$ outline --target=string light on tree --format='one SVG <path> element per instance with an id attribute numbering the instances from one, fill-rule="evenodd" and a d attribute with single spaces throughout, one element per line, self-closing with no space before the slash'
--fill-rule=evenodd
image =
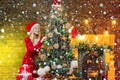
<path id="1" fill-rule="evenodd" d="M 4 33 L 6 31 L 3 29 L 1 29 L 1 33 Z"/>
<path id="2" fill-rule="evenodd" d="M 32 6 L 35 7 L 38 5 L 35 3 L 33 3 Z"/>
<path id="3" fill-rule="evenodd" d="M 107 36 L 109 32 L 107 30 L 104 32 Z"/>
<path id="4" fill-rule="evenodd" d="M 98 36 L 96 34 L 95 39 L 97 42 L 98 40 Z"/>
<path id="5" fill-rule="evenodd" d="M 100 3 L 100 7 L 103 7 L 103 3 Z"/>
<path id="6" fill-rule="evenodd" d="M 80 40 L 84 40 L 85 38 L 85 36 L 83 35 L 78 35 L 78 37 Z"/>

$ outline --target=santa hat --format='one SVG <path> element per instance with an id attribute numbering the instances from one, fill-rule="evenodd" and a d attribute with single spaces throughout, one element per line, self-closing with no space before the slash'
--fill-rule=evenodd
<path id="1" fill-rule="evenodd" d="M 29 35 L 34 28 L 38 26 L 39 28 L 40 25 L 36 22 L 32 22 L 30 23 L 26 26 L 27 34 Z"/>

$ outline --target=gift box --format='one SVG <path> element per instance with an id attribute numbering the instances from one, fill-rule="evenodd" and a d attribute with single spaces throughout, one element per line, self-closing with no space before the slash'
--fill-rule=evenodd
<path id="1" fill-rule="evenodd" d="M 20 68 L 20 70 L 16 77 L 16 80 L 33 80 L 32 75 L 30 72 L 30 66 L 26 64 L 23 64 Z"/>
<path id="2" fill-rule="evenodd" d="M 20 73 L 24 72 L 22 71 L 30 72 L 30 66 L 26 64 L 23 64 L 20 68 L 19 74 Z"/>
<path id="3" fill-rule="evenodd" d="M 30 73 L 19 73 L 18 75 L 17 73 L 16 80 L 34 80 L 32 78 L 32 74 Z"/>

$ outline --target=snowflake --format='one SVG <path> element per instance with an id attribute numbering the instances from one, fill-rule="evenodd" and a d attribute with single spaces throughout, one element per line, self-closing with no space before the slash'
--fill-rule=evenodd
<path id="1" fill-rule="evenodd" d="M 104 11 L 103 14 L 106 14 L 106 11 Z"/>
<path id="2" fill-rule="evenodd" d="M 36 14 L 39 14 L 39 11 L 37 11 Z"/>
<path id="3" fill-rule="evenodd" d="M 35 7 L 38 5 L 35 3 L 33 3 L 32 6 Z"/>
<path id="4" fill-rule="evenodd" d="M 114 19 L 114 16 L 109 17 L 112 19 Z"/>
<path id="5" fill-rule="evenodd" d="M 100 3 L 100 7 L 103 7 L 103 3 Z"/>
<path id="6" fill-rule="evenodd" d="M 22 15 L 23 14 L 26 12 L 22 11 Z"/>
<path id="7" fill-rule="evenodd" d="M 93 12 L 89 11 L 89 15 L 90 14 Z"/>
<path id="8" fill-rule="evenodd" d="M 4 33 L 6 31 L 3 29 L 1 29 L 1 33 Z"/>
<path id="9" fill-rule="evenodd" d="M 0 36 L 1 39 L 5 38 L 3 37 L 5 36 Z"/>

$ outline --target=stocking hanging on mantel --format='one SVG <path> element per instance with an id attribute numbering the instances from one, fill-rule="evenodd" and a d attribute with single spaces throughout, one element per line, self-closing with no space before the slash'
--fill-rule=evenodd
<path id="1" fill-rule="evenodd" d="M 71 33 L 72 38 L 76 38 L 78 36 L 78 32 L 76 27 L 74 26 L 73 26 L 69 29 L 69 33 Z"/>

